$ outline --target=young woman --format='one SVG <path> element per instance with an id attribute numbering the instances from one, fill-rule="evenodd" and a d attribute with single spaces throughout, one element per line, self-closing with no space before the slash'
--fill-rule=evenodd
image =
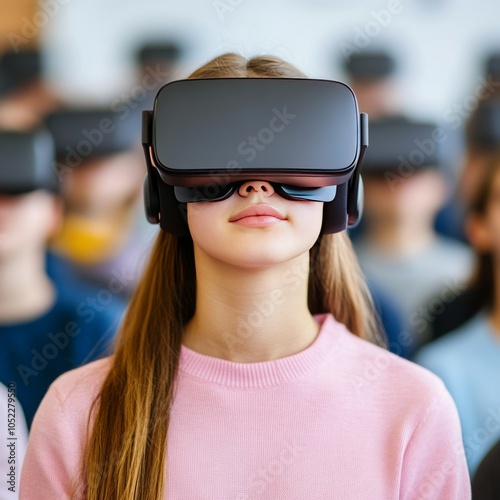
<path id="1" fill-rule="evenodd" d="M 243 183 L 229 198 L 219 201 L 187 204 L 190 237 L 177 237 L 162 231 L 153 250 L 149 266 L 133 298 L 113 356 L 60 378 L 51 388 L 36 417 L 21 482 L 21 498 L 83 498 L 95 500 L 224 499 L 373 499 L 420 498 L 463 499 L 471 497 L 456 408 L 445 388 L 434 375 L 376 346 L 378 335 L 368 295 L 346 233 L 320 236 L 323 203 L 311 201 L 293 201 L 280 197 L 269 182 L 254 180 Z M 296 68 L 269 55 L 248 60 L 226 53 L 194 72 L 190 78 L 229 77 L 305 77 Z"/>
<path id="2" fill-rule="evenodd" d="M 500 157 L 498 153 L 491 161 L 475 194 L 467 220 L 467 230 L 470 241 L 476 251 L 478 264 L 474 277 L 464 294 L 476 296 L 478 311 L 459 328 L 423 348 L 415 360 L 442 378 L 455 401 L 460 416 L 468 465 L 472 476 L 475 472 L 477 467 L 488 451 L 500 437 L 500 393 L 498 389 L 500 381 Z"/>

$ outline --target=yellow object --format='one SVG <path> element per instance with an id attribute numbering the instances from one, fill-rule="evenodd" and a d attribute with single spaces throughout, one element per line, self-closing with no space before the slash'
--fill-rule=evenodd
<path id="1" fill-rule="evenodd" d="M 52 247 L 57 251 L 63 254 L 68 258 L 82 264 L 96 264 L 106 260 L 114 255 L 117 251 L 121 242 L 121 229 L 118 224 L 113 224 L 108 221 L 103 221 L 74 214 L 70 214 L 65 217 L 62 228 L 58 235 L 54 238 Z"/>

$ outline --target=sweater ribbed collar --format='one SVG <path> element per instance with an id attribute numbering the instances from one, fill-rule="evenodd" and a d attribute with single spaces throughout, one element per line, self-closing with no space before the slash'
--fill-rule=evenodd
<path id="1" fill-rule="evenodd" d="M 315 320 L 320 324 L 320 329 L 314 341 L 305 349 L 295 354 L 270 361 L 247 363 L 240 363 L 201 354 L 181 344 L 180 370 L 205 381 L 224 386 L 243 389 L 272 387 L 295 379 L 299 379 L 316 369 L 332 356 L 335 351 L 334 348 L 341 336 L 342 325 L 338 324 L 331 314 L 314 315 Z"/>

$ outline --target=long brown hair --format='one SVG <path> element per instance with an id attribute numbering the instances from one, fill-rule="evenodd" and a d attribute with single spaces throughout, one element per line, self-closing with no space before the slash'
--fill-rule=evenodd
<path id="1" fill-rule="evenodd" d="M 131 301 L 120 331 L 111 368 L 93 405 L 89 417 L 89 440 L 82 461 L 81 491 L 87 500 L 161 500 L 168 486 L 165 479 L 167 440 L 171 406 L 174 400 L 174 386 L 179 362 L 183 327 L 194 314 L 196 281 L 192 240 L 160 231 L 149 262 L 142 279 Z M 338 321 L 344 323 L 354 335 L 376 343 L 382 343 L 370 296 L 360 270 L 349 239 L 345 231 L 337 234 L 321 236 L 310 251 L 309 306 L 312 313 L 331 312 Z M 230 53 L 216 58 L 193 73 L 189 78 L 232 77 L 306 77 L 291 65 L 275 57 L 263 56 L 247 60 L 238 55 Z"/>

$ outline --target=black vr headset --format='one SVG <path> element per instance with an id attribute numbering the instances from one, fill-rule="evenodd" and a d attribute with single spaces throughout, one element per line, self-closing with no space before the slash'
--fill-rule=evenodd
<path id="1" fill-rule="evenodd" d="M 397 171 L 401 166 L 419 169 L 443 166 L 446 160 L 444 149 L 441 144 L 433 139 L 437 128 L 435 124 L 411 121 L 403 117 L 389 117 L 370 122 L 370 131 L 371 145 L 365 156 L 363 163 L 363 170 L 366 176 L 384 175 L 388 171 Z"/>
<path id="2" fill-rule="evenodd" d="M 94 109 L 63 109 L 52 112 L 45 119 L 45 125 L 54 137 L 57 159 L 62 162 L 75 165 L 81 163 L 90 158 L 111 155 L 131 150 L 134 146 L 140 132 L 139 127 L 140 120 L 133 110 L 127 110 L 127 114 L 123 115 L 109 108 L 98 108 Z"/>
<path id="3" fill-rule="evenodd" d="M 344 64 L 344 69 L 352 80 L 368 82 L 384 79 L 392 76 L 396 72 L 397 66 L 396 61 L 390 53 L 381 51 L 373 52 L 354 53 Z"/>
<path id="4" fill-rule="evenodd" d="M 23 86 L 37 80 L 42 75 L 42 59 L 39 50 L 24 50 L 19 52 L 12 51 L 6 52 L 0 56 L 0 95 L 7 94 L 18 89 Z"/>
<path id="5" fill-rule="evenodd" d="M 142 139 L 148 172 L 145 182 L 145 206 L 148 221 L 174 234 L 187 236 L 186 203 L 227 199 L 246 180 L 264 180 L 270 182 L 278 193 L 285 198 L 325 202 L 322 233 L 334 233 L 356 225 L 362 212 L 362 183 L 360 177 L 361 162 L 368 143 L 368 116 L 359 112 L 355 95 L 347 85 L 335 81 L 291 78 L 216 78 L 173 81 L 161 88 L 156 97 L 153 111 L 143 111 Z"/>
<path id="6" fill-rule="evenodd" d="M 51 136 L 45 129 L 32 132 L 0 131 L 0 195 L 16 195 L 23 194 L 40 189 L 57 192 L 58 188 L 57 178 L 53 169 L 54 157 L 54 144 Z"/>

